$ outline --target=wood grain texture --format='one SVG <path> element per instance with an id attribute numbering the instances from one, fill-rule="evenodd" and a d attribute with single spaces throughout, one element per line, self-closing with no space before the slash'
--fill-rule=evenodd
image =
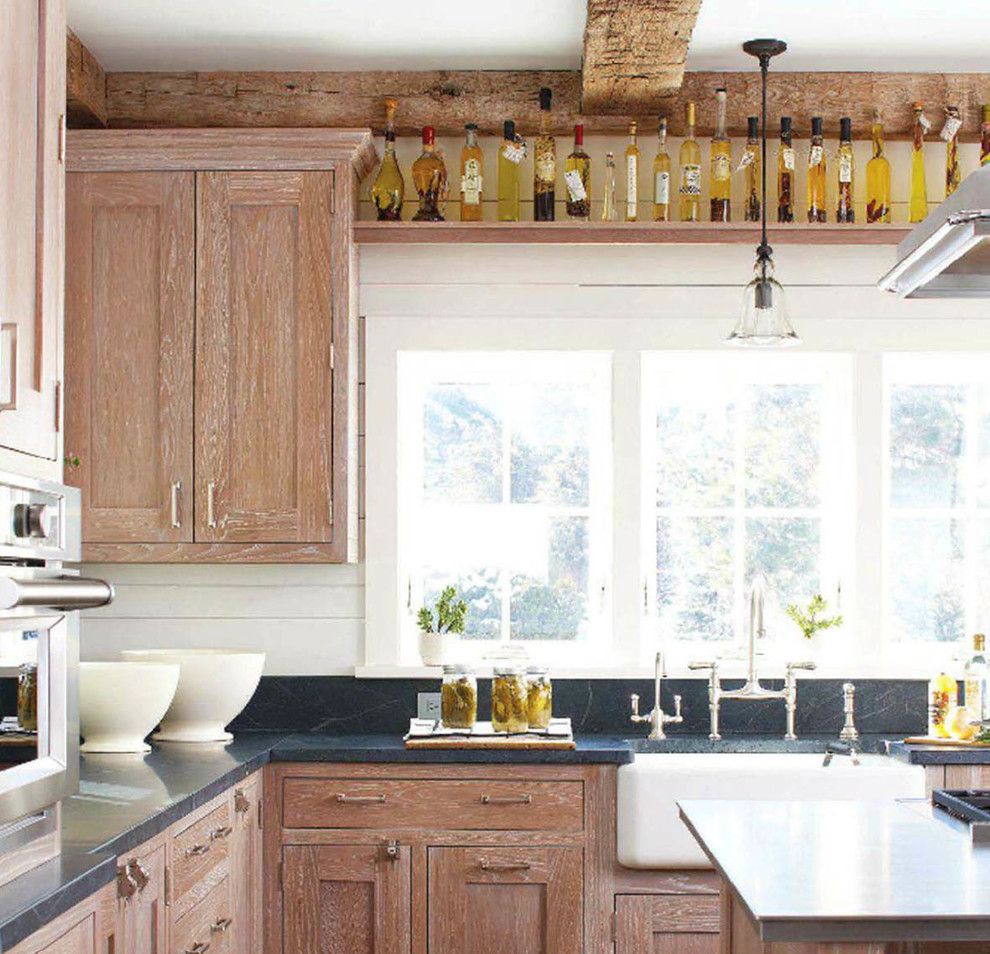
<path id="1" fill-rule="evenodd" d="M 233 920 L 230 881 L 225 877 L 210 888 L 200 901 L 178 920 L 173 909 L 173 922 L 171 926 L 170 945 L 171 954 L 184 954 L 197 944 L 208 944 L 210 954 L 231 954 L 231 941 L 236 924 Z M 225 930 L 221 926 L 229 920 L 231 924 Z"/>
<path id="2" fill-rule="evenodd" d="M 218 885 L 226 881 L 230 868 L 230 832 L 225 836 L 220 833 L 232 827 L 231 810 L 227 797 L 223 797 L 213 809 L 174 835 L 171 846 L 171 894 L 170 903 L 173 921 L 177 921 L 200 904 Z"/>
<path id="3" fill-rule="evenodd" d="M 582 111 L 592 115 L 604 113 L 635 114 L 654 113 L 682 86 L 687 48 L 701 7 L 701 0 L 588 0 L 584 44 L 582 78 Z"/>
<path id="4" fill-rule="evenodd" d="M 192 173 L 106 173 L 70 174 L 67 185 L 66 447 L 82 461 L 66 475 L 82 492 L 84 542 L 192 542 L 193 443 L 193 365 L 195 234 L 194 177 Z M 176 484 L 176 516 L 179 527 L 173 527 L 172 486 Z"/>
<path id="5" fill-rule="evenodd" d="M 122 954 L 166 954 L 168 921 L 166 886 L 167 849 L 165 834 L 118 859 L 118 867 L 138 862 L 148 875 L 148 883 L 130 897 L 119 901 L 118 906 L 119 925 L 117 934 L 115 952 Z"/>
<path id="6" fill-rule="evenodd" d="M 283 825 L 289 828 L 435 828 L 440 818 L 447 829 L 486 830 L 504 830 L 581 831 L 584 825 L 583 785 L 579 782 L 435 780 L 424 786 L 418 780 L 371 780 L 356 778 L 333 781 L 287 779 L 284 790 Z M 377 799 L 373 801 L 357 801 L 353 799 Z"/>
<path id="7" fill-rule="evenodd" d="M 232 907 L 234 922 L 231 939 L 231 954 L 256 954 L 264 949 L 263 848 L 262 814 L 263 782 L 262 772 L 256 772 L 231 790 L 231 802 L 234 833 L 231 842 L 231 883 Z"/>
<path id="8" fill-rule="evenodd" d="M 80 40 L 72 30 L 68 29 L 66 33 L 66 49 L 67 117 L 70 124 L 78 128 L 103 127 L 107 126 L 106 85 L 106 76 L 102 66 L 97 59 Z"/>
<path id="9" fill-rule="evenodd" d="M 990 765 L 945 765 L 945 787 L 951 789 L 990 789 Z"/>
<path id="10" fill-rule="evenodd" d="M 342 560 L 335 544 L 318 544 L 254 543 L 232 544 L 191 543 L 181 544 L 110 543 L 106 544 L 84 544 L 82 561 L 102 563 L 193 564 L 223 564 L 338 563 Z"/>
<path id="11" fill-rule="evenodd" d="M 720 954 L 721 941 L 718 930 L 719 923 L 717 909 L 714 922 L 715 930 L 711 930 L 711 912 L 694 910 L 684 906 L 688 903 L 706 902 L 719 908 L 718 899 L 687 896 L 665 896 L 654 898 L 647 896 L 621 896 L 616 897 L 616 954 Z M 679 905 L 673 918 L 669 916 L 672 902 Z M 694 915 L 698 920 L 692 923 Z"/>
<path id="12" fill-rule="evenodd" d="M 704 870 L 664 871 L 637 870 L 625 868 L 618 864 L 613 852 L 614 873 L 613 878 L 616 892 L 624 894 L 694 894 L 720 896 L 722 888 L 721 878 L 716 872 Z"/>
<path id="13" fill-rule="evenodd" d="M 4 954 L 109 954 L 103 942 L 109 937 L 106 916 L 115 906 L 116 887 L 111 883 L 40 928 Z"/>
<path id="14" fill-rule="evenodd" d="M 282 832 L 280 826 L 282 807 L 281 781 L 278 766 L 269 764 L 262 771 L 262 782 L 265 795 L 262 804 L 262 870 L 263 880 L 262 889 L 265 912 L 263 919 L 263 952 L 279 952 L 283 950 L 283 889 Z"/>

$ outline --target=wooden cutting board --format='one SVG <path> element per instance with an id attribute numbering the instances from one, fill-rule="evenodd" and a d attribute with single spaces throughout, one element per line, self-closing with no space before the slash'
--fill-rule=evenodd
<path id="1" fill-rule="evenodd" d="M 511 734 L 496 733 L 489 722 L 478 722 L 470 732 L 445 729 L 431 720 L 412 719 L 409 732 L 405 737 L 406 749 L 487 750 L 505 750 L 520 751 L 543 750 L 573 750 L 575 746 L 570 719 L 553 719 L 547 732 Z"/>
<path id="2" fill-rule="evenodd" d="M 904 744 L 917 744 L 941 746 L 951 748 L 961 748 L 990 747 L 990 742 L 982 742 L 966 741 L 955 739 L 951 739 L 931 737 L 913 736 L 903 739 Z"/>

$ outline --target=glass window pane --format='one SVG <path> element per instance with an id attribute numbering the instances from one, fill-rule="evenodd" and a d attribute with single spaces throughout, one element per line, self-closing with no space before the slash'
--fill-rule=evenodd
<path id="1" fill-rule="evenodd" d="M 458 599 L 463 599 L 467 604 L 468 608 L 465 620 L 465 638 L 478 639 L 499 639 L 501 626 L 501 599 L 497 569 L 481 565 L 473 567 L 431 564 L 426 566 L 423 571 L 425 605 L 432 609 L 444 588 L 452 585 L 458 590 Z"/>
<path id="2" fill-rule="evenodd" d="M 690 518 L 662 517 L 657 520 L 657 609 L 662 633 L 669 638 L 685 640 L 725 641 L 733 639 L 733 577 L 732 558 L 733 518 L 711 517 Z"/>
<path id="3" fill-rule="evenodd" d="M 966 396 L 965 385 L 894 385 L 890 392 L 890 496 L 893 507 L 952 507 L 965 505 L 965 490 L 962 480 L 962 466 Z"/>
<path id="4" fill-rule="evenodd" d="M 893 518 L 890 527 L 890 586 L 891 638 L 896 641 L 952 641 L 961 637 L 965 630 L 964 573 L 964 527 L 960 521 L 932 518 Z"/>
<path id="5" fill-rule="evenodd" d="M 512 429 L 511 476 L 513 503 L 540 503 L 567 506 L 587 506 L 589 499 L 590 421 L 590 389 L 585 385 L 535 384 L 512 387 L 506 391 L 505 398 L 509 411 Z"/>
<path id="6" fill-rule="evenodd" d="M 977 505 L 984 508 L 990 507 L 990 387 L 983 386 L 979 389 L 978 398 L 979 406 L 978 415 L 977 456 Z"/>
<path id="7" fill-rule="evenodd" d="M 657 506 L 726 506 L 732 504 L 734 492 L 734 450 L 737 409 L 734 400 L 726 390 L 695 385 L 662 391 L 656 415 L 657 463 Z"/>
<path id="8" fill-rule="evenodd" d="M 511 609 L 510 638 L 528 640 L 570 640 L 582 638 L 587 634 L 588 604 L 588 519 L 583 517 L 524 518 L 531 529 L 528 540 L 520 547 L 511 580 Z"/>
<path id="9" fill-rule="evenodd" d="M 820 503 L 819 476 L 821 449 L 821 387 L 817 385 L 782 384 L 778 385 L 754 385 L 749 388 L 750 402 L 747 420 L 745 456 L 746 482 L 747 505 L 778 508 L 815 507 Z"/>
<path id="10" fill-rule="evenodd" d="M 428 387 L 423 414 L 424 468 L 424 500 L 448 503 L 496 503 L 502 500 L 502 424 L 495 387 L 483 384 L 439 384 Z"/>
<path id="11" fill-rule="evenodd" d="M 812 596 L 820 592 L 820 520 L 787 517 L 783 518 L 748 518 L 745 523 L 745 578 L 747 587 L 757 573 L 764 574 L 777 606 L 784 607 L 793 602 L 806 605 Z"/>

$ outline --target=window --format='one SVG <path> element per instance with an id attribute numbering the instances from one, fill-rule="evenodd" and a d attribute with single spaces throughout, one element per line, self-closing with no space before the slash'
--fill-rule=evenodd
<path id="1" fill-rule="evenodd" d="M 607 635 L 601 621 L 607 617 L 610 558 L 611 389 L 609 356 L 599 354 L 522 353 L 500 354 L 455 352 L 403 352 L 399 354 L 399 477 L 400 561 L 406 581 L 407 611 L 432 603 L 446 585 L 454 585 L 469 605 L 465 637 L 477 657 L 498 644 L 525 641 L 534 657 L 540 657 L 539 644 L 568 644 L 568 658 L 579 658 L 598 648 Z"/>
<path id="2" fill-rule="evenodd" d="M 768 608 L 767 629 L 771 635 L 793 626 L 782 613 L 788 602 L 806 603 L 816 593 L 838 596 L 841 557 L 847 550 L 847 501 L 852 463 L 849 396 L 850 364 L 842 357 L 817 355 L 696 354 L 649 353 L 643 356 L 643 499 L 645 562 L 650 567 L 645 596 L 658 637 L 665 645 L 742 642 L 748 625 L 748 593 L 754 576 L 765 575 L 773 598 Z"/>
<path id="3" fill-rule="evenodd" d="M 953 642 L 990 624 L 990 590 L 984 581 L 990 552 L 990 359 L 980 355 L 897 355 L 884 358 L 885 477 L 885 629 L 888 639 L 897 644 Z"/>

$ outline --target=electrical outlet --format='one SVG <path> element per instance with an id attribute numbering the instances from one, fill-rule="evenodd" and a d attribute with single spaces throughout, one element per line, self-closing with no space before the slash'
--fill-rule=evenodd
<path id="1" fill-rule="evenodd" d="M 421 692 L 417 694 L 417 717 L 420 719 L 427 719 L 439 721 L 441 717 L 441 693 Z"/>

